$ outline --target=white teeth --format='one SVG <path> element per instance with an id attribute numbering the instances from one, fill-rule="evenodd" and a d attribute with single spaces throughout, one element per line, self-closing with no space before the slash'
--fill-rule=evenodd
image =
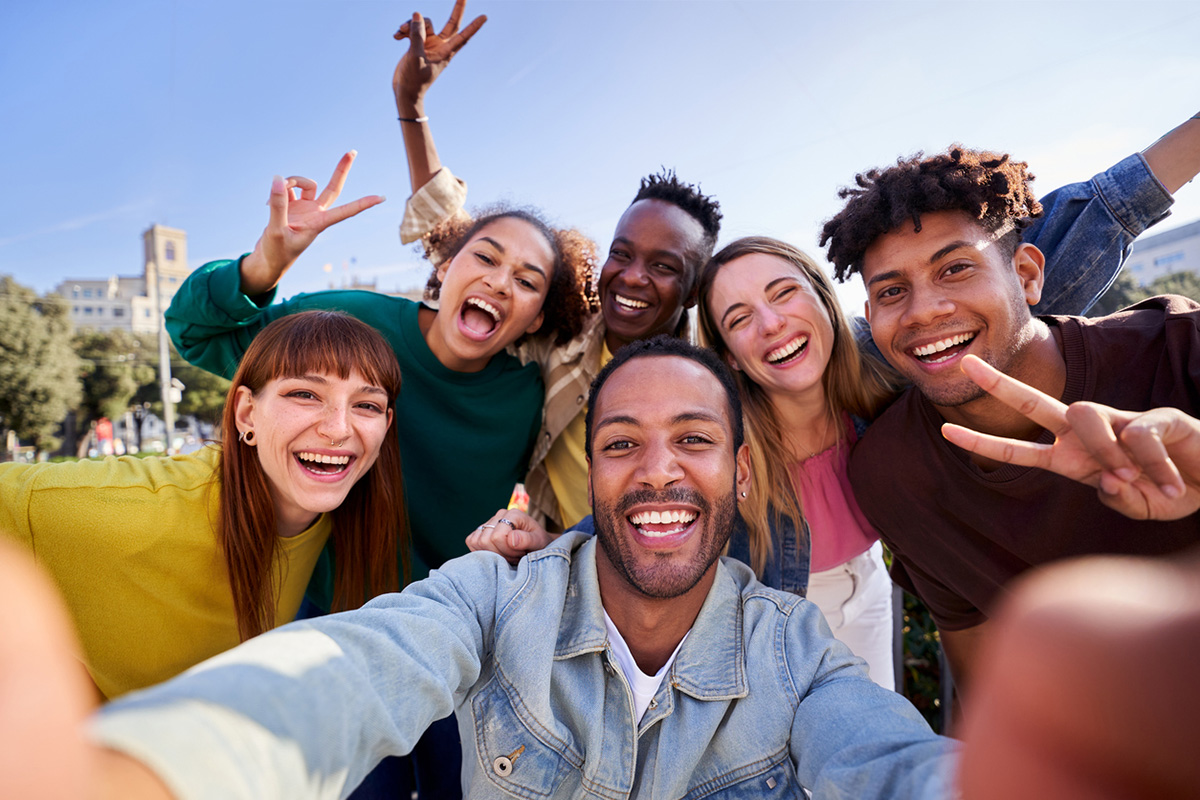
<path id="1" fill-rule="evenodd" d="M 931 355 L 945 350 L 956 345 L 964 343 L 974 339 L 975 333 L 963 333 L 930 344 L 915 348 L 912 351 L 915 356 L 922 357 Z"/>
<path id="2" fill-rule="evenodd" d="M 298 452 L 297 456 L 300 460 L 318 463 L 336 465 L 344 465 L 348 464 L 350 460 L 350 456 L 334 456 L 309 452 Z"/>
<path id="3" fill-rule="evenodd" d="M 690 524 L 698 516 L 695 512 L 682 510 L 672 510 L 668 511 L 648 511 L 640 512 L 629 517 L 631 523 L 638 527 L 649 524 L 662 524 L 681 523 L 685 525 Z"/>
<path id="4" fill-rule="evenodd" d="M 783 360 L 797 351 L 807 343 L 809 337 L 802 335 L 790 341 L 784 345 L 768 353 L 765 359 L 771 363 L 776 363 Z"/>
<path id="5" fill-rule="evenodd" d="M 501 316 L 499 309 L 481 299 L 474 297 L 469 297 L 466 301 L 467 304 L 477 307 L 490 315 L 498 323 Z"/>
<path id="6" fill-rule="evenodd" d="M 647 308 L 651 305 L 646 302 L 622 296 L 615 293 L 614 298 L 617 304 L 630 309 L 638 309 Z"/>

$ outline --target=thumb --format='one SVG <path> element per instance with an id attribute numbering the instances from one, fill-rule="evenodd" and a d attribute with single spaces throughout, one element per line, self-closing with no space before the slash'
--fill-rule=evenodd
<path id="1" fill-rule="evenodd" d="M 418 57 L 423 58 L 425 54 L 426 27 L 422 15 L 418 12 L 414 12 L 412 22 L 410 26 L 409 36 L 412 49 Z"/>

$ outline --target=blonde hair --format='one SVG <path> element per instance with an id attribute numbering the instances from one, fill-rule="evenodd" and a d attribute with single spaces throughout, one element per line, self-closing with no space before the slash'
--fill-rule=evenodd
<path id="1" fill-rule="evenodd" d="M 902 384 L 898 375 L 883 361 L 860 353 L 850 323 L 839 305 L 830 280 L 812 258 L 794 246 L 768 237 L 743 237 L 722 248 L 707 264 L 700 277 L 698 311 L 701 341 L 728 361 L 730 355 L 708 304 L 717 273 L 730 262 L 750 254 L 772 255 L 790 264 L 810 282 L 830 318 L 834 336 L 830 359 L 821 380 L 829 412 L 837 425 L 843 412 L 872 419 L 897 393 Z M 743 406 L 746 439 L 755 475 L 748 496 L 741 504 L 741 513 L 749 531 L 751 566 L 760 577 L 772 552 L 771 522 L 778 526 L 788 518 L 798 531 L 803 527 L 803 512 L 787 466 L 796 459 L 786 446 L 786 436 L 772 403 L 762 388 L 740 371 L 734 371 Z"/>

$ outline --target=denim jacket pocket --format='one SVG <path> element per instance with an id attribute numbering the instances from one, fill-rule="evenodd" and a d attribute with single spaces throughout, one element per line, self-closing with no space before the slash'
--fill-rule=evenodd
<path id="1" fill-rule="evenodd" d="M 471 700 L 479 768 L 492 784 L 515 796 L 537 800 L 553 795 L 560 796 L 566 788 L 580 783 L 580 769 L 563 754 L 573 752 L 568 740 L 557 740 L 553 733 L 538 726 L 540 734 L 535 734 L 526 720 L 528 713 L 520 704 L 519 696 L 514 702 L 501 681 L 494 676 Z"/>
<path id="2" fill-rule="evenodd" d="M 713 777 L 701 784 L 693 787 L 686 796 L 686 800 L 738 800 L 754 798 L 769 798 L 773 800 L 803 800 L 805 796 L 797 777 L 787 749 L 774 756 L 738 769 L 726 771 L 722 775 Z"/>

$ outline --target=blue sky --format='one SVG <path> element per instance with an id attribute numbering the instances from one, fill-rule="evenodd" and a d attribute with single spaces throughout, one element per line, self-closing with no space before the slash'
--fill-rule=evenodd
<path id="1" fill-rule="evenodd" d="M 606 247 L 617 219 L 636 190 L 639 177 L 665 164 L 717 196 L 726 214 L 722 241 L 749 234 L 773 235 L 815 252 L 819 224 L 840 207 L 835 192 L 858 172 L 919 149 L 940 150 L 953 141 L 1006 150 L 1032 163 L 1040 193 L 1101 170 L 1200 110 L 1200 5 L 1188 2 L 659 2 L 470 0 L 465 18 L 486 12 L 490 20 L 433 87 L 427 106 L 443 161 L 469 182 L 471 203 L 505 200 L 542 207 L 556 222 L 578 226 Z M 343 198 L 386 193 L 388 202 L 324 233 L 283 280 L 283 295 L 319 289 L 352 274 L 388 289 L 423 283 L 425 266 L 396 233 L 409 184 L 389 82 L 403 48 L 390 34 L 416 9 L 443 24 L 452 0 L 405 3 L 346 0 L 46 2 L 4 3 L 0 12 L 0 143 L 7 190 L 0 194 L 0 271 L 44 292 L 66 277 L 100 277 L 141 272 L 141 231 L 154 222 L 188 230 L 190 266 L 250 250 L 267 220 L 265 202 L 272 174 L 302 174 L 324 182 L 342 152 L 353 147 L 361 152 Z M 1175 213 L 1159 230 L 1200 218 L 1200 184 L 1181 189 Z M 863 295 L 853 286 L 842 298 L 856 308 Z"/>

